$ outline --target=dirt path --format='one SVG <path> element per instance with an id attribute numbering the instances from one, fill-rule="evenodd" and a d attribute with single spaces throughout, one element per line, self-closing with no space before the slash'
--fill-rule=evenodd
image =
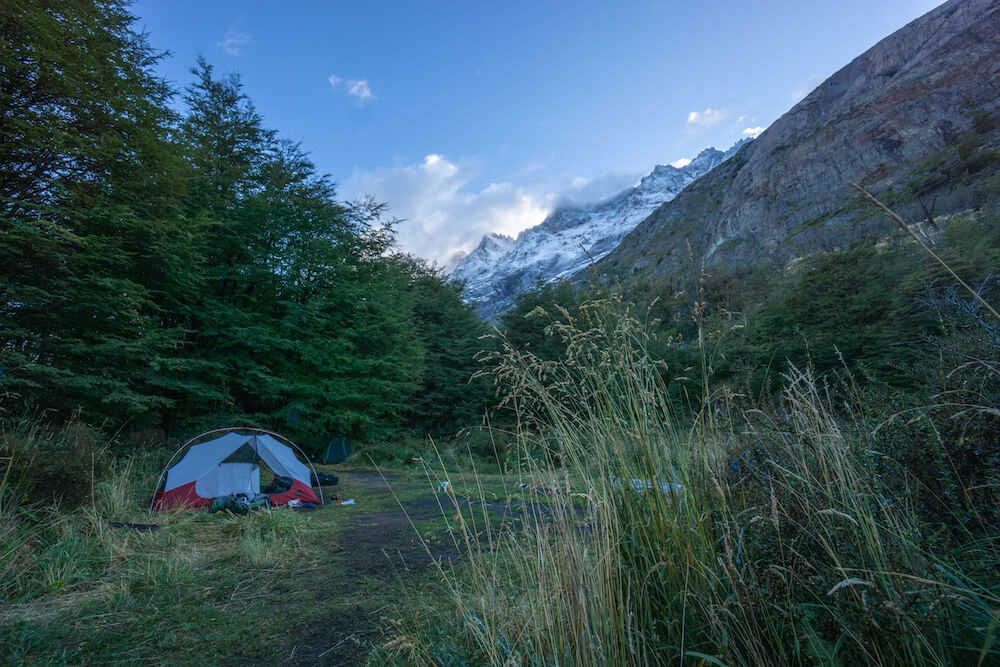
<path id="1" fill-rule="evenodd" d="M 341 477 L 338 486 L 324 488 L 327 495 L 338 493 L 344 498 L 355 498 L 354 505 L 328 504 L 311 513 L 305 525 L 306 545 L 312 560 L 299 569 L 268 576 L 260 596 L 268 599 L 266 612 L 292 621 L 285 640 L 268 655 L 234 655 L 232 665 L 364 665 L 372 649 L 391 637 L 390 618 L 407 613 L 404 595 L 412 595 L 414 590 L 435 590 L 439 576 L 434 562 L 458 561 L 463 555 L 449 535 L 456 512 L 453 501 L 419 473 L 384 473 L 360 470 L 334 470 Z M 470 507 L 485 508 L 494 527 L 509 526 L 530 516 L 552 516 L 547 503 L 509 499 L 493 475 L 494 492 L 487 493 L 489 500 L 471 501 L 465 498 L 478 495 L 466 488 L 457 502 L 464 515 Z"/>
<path id="2" fill-rule="evenodd" d="M 332 612 L 294 629 L 291 650 L 283 664 L 310 665 L 362 665 L 371 648 L 384 638 L 384 599 L 418 576 L 426 575 L 436 559 L 450 560 L 458 556 L 457 550 L 447 542 L 431 542 L 425 549 L 411 523 L 442 518 L 442 513 L 434 492 L 427 480 L 414 475 L 382 474 L 373 470 L 339 471 L 340 484 L 325 491 L 356 499 L 356 504 L 324 506 L 316 512 L 337 512 L 340 518 L 329 557 L 321 565 L 295 577 L 293 598 L 325 602 Z M 406 497 L 404 513 L 392 493 Z"/>

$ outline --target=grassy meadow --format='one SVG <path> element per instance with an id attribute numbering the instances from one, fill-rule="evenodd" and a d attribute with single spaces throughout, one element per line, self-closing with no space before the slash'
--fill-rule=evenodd
<path id="1" fill-rule="evenodd" d="M 386 470 L 384 477 L 359 455 L 335 470 L 342 484 L 324 488 L 330 500 L 338 491 L 355 500 L 355 505 L 330 505 L 309 513 L 277 508 L 250 515 L 212 514 L 204 510 L 148 513 L 150 494 L 171 450 L 151 445 L 121 451 L 122 445 L 98 429 L 75 421 L 45 428 L 38 423 L 0 430 L 0 601 L 0 655 L 6 664 L 365 664 L 369 653 L 394 638 L 389 631 L 412 613 L 440 607 L 432 594 L 439 580 L 434 564 L 438 559 L 456 559 L 460 551 L 452 539 L 456 513 L 472 520 L 468 499 L 476 492 L 502 499 L 505 478 L 495 472 L 467 473 L 442 465 L 440 469 L 461 490 L 459 497 L 435 491 L 444 478 L 414 470 Z M 383 656 L 375 652 L 370 664 L 381 664 Z M 501 515 L 490 517 L 499 526 Z"/>
<path id="2" fill-rule="evenodd" d="M 483 426 L 441 442 L 402 437 L 362 445 L 344 468 L 338 491 L 359 501 L 306 514 L 278 509 L 244 517 L 193 512 L 146 513 L 147 500 L 169 450 L 79 421 L 10 420 L 0 435 L 0 593 L 4 602 L 0 650 L 12 663 L 411 664 L 439 665 L 716 664 L 995 664 L 1000 658 L 1000 439 L 1000 337 L 988 303 L 989 274 L 977 290 L 944 292 L 940 282 L 930 283 L 967 316 L 941 326 L 921 367 L 928 377 L 924 392 L 880 383 L 833 346 L 839 368 L 816 370 L 812 354 L 774 366 L 773 391 L 750 396 L 718 372 L 748 338 L 746 316 L 702 301 L 692 303 L 687 336 L 670 330 L 615 292 L 599 292 L 568 307 L 536 305 L 529 316 L 545 323 L 546 345 L 524 344 L 500 329 L 482 346 L 480 379 L 496 387 L 498 404 Z M 679 374 L 664 350 L 675 351 L 690 363 Z M 121 524 L 157 524 L 153 531 Z M 982 262 L 971 252 L 965 268 Z"/>
<path id="3" fill-rule="evenodd" d="M 396 653 L 399 664 L 994 664 L 1000 657 L 1000 577 L 997 524 L 998 470 L 970 470 L 954 459 L 960 448 L 942 438 L 941 421 L 964 421 L 967 438 L 983 419 L 996 429 L 997 404 L 973 404 L 952 394 L 950 407 L 887 415 L 846 372 L 836 379 L 816 377 L 810 368 L 789 367 L 780 400 L 769 409 L 734 410 L 732 392 L 711 390 L 707 376 L 692 378 L 709 396 L 693 420 L 677 418 L 655 363 L 644 352 L 649 334 L 623 303 L 612 300 L 586 303 L 578 315 L 552 325 L 568 346 L 565 358 L 547 362 L 508 344 L 494 360 L 517 416 L 518 472 L 547 509 L 506 530 L 490 532 L 484 547 L 481 525 L 462 525 L 469 565 L 442 573 L 453 608 L 401 636 Z M 917 446 L 948 495 L 937 495 L 894 447 L 900 430 L 921 440 Z M 448 647 L 420 639 L 445 623 L 450 631 Z M 978 368 L 996 383 L 996 368 Z"/>
<path id="4" fill-rule="evenodd" d="M 982 295 L 991 293 L 991 272 L 975 268 L 985 254 L 946 238 L 935 254 L 909 226 L 899 223 L 916 242 L 883 256 L 913 267 L 907 300 L 927 305 L 944 293 L 954 309 L 931 338 L 901 340 L 912 332 L 897 328 L 895 344 L 928 350 L 896 386 L 873 378 L 873 365 L 853 365 L 830 338 L 827 349 L 807 347 L 800 365 L 787 357 L 771 367 L 773 392 L 744 393 L 723 369 L 753 335 L 747 315 L 699 300 L 690 307 L 691 331 L 683 338 L 613 292 L 569 306 L 536 303 L 528 315 L 544 322 L 552 347 L 525 345 L 500 332 L 487 360 L 507 414 L 508 480 L 528 489 L 536 504 L 523 520 L 493 529 L 485 519 L 458 526 L 456 539 L 466 545 L 467 565 L 440 571 L 451 609 L 402 629 L 390 655 L 399 664 L 699 664 L 737 665 L 839 664 L 996 664 L 1000 659 L 1000 375 L 1000 319 Z M 843 311 L 856 313 L 879 285 L 840 295 Z M 683 349 L 690 365 L 677 374 L 662 349 Z M 975 288 L 961 281 L 943 256 L 978 278 Z M 832 355 L 837 366 L 816 371 L 813 354 Z M 944 274 L 920 276 L 925 258 Z M 950 231 L 971 239 L 966 222 Z M 915 367 L 923 376 L 919 388 L 910 383 Z M 835 281 L 820 297 L 838 293 Z"/>
<path id="5" fill-rule="evenodd" d="M 837 352 L 841 369 L 819 373 L 811 363 L 777 365 L 774 395 L 751 398 L 713 376 L 747 320 L 696 301 L 690 313 L 695 333 L 662 340 L 664 329 L 619 295 L 605 293 L 567 308 L 534 309 L 557 348 L 518 344 L 498 330 L 481 352 L 482 374 L 496 386 L 498 406 L 485 426 L 440 443 L 403 438 L 365 446 L 340 471 L 343 485 L 327 490 L 358 496 L 359 507 L 332 506 L 310 514 L 277 509 L 243 517 L 193 512 L 146 513 L 145 505 L 168 450 L 138 445 L 75 419 L 48 427 L 42 419 L 11 424 L 2 433 L 0 565 L 4 606 L 0 648 L 13 663 L 315 663 L 465 665 L 690 664 L 993 664 L 1000 660 L 1000 492 L 998 327 L 976 295 L 948 294 L 980 318 L 941 335 L 934 393 L 888 391 Z M 659 350 L 682 347 L 697 359 L 679 379 Z M 157 523 L 156 531 L 118 527 L 119 523 Z"/>

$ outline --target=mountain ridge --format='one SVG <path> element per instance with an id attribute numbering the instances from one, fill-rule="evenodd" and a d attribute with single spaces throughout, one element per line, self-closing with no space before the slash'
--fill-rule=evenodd
<path id="1" fill-rule="evenodd" d="M 896 198 L 900 213 L 912 218 L 952 212 L 976 203 L 953 184 L 941 184 L 922 192 L 912 186 L 922 162 L 953 150 L 974 131 L 975 117 L 995 115 L 1000 104 L 1000 9 L 992 0 L 951 0 L 888 36 L 836 72 L 727 162 L 694 183 L 639 224 L 598 263 L 599 269 L 627 281 L 646 279 L 679 287 L 687 270 L 689 246 L 703 264 L 733 268 L 766 260 L 781 266 L 805 254 L 842 247 L 861 238 L 875 235 L 885 222 L 863 206 L 847 182 L 854 181 L 875 192 Z M 982 136 L 986 144 L 996 143 L 995 131 Z"/>
<path id="2" fill-rule="evenodd" d="M 524 291 L 535 287 L 538 283 L 571 276 L 610 253 L 627 233 L 659 206 L 736 153 L 749 139 L 743 139 L 725 152 L 712 148 L 704 149 L 684 167 L 662 164 L 656 166 L 634 186 L 598 202 L 580 205 L 566 205 L 558 207 L 538 225 L 522 231 L 514 238 L 498 234 L 485 235 L 477 248 L 452 269 L 450 277 L 464 283 L 466 298 L 475 304 L 483 318 L 495 319 Z"/>

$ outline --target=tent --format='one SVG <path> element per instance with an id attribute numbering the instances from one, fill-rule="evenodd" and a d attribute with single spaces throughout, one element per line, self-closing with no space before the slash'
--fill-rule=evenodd
<path id="1" fill-rule="evenodd" d="M 173 454 L 164 471 L 166 480 L 161 489 L 162 472 L 150 509 L 161 510 L 180 507 L 199 507 L 211 505 L 212 498 L 242 493 L 252 497 L 260 493 L 260 461 L 264 462 L 276 475 L 291 478 L 292 484 L 289 490 L 269 496 L 274 505 L 284 505 L 296 498 L 304 503 L 323 503 L 310 486 L 310 467 L 298 460 L 292 447 L 299 448 L 277 433 L 254 428 L 226 428 L 202 434 L 190 440 Z M 171 466 L 174 457 L 190 445 L 187 454 Z M 224 434 L 198 444 L 191 444 L 207 436 Z"/>

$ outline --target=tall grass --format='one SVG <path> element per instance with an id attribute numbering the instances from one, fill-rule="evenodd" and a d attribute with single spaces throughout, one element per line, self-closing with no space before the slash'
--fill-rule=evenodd
<path id="1" fill-rule="evenodd" d="M 493 531 L 487 516 L 460 520 L 469 566 L 446 580 L 459 619 L 456 644 L 469 654 L 493 664 L 776 664 L 973 664 L 1000 661 L 1000 648 L 994 640 L 1000 621 L 1000 588 L 993 563 L 1000 562 L 995 535 L 963 528 L 961 544 L 940 552 L 933 534 L 942 527 L 920 521 L 908 489 L 889 488 L 881 472 L 884 458 L 862 404 L 835 405 L 832 392 L 807 369 L 790 368 L 780 406 L 770 413 L 733 411 L 726 394 L 708 392 L 707 373 L 697 379 L 695 414 L 681 420 L 668 402 L 661 367 L 647 354 L 648 330 L 618 298 L 587 303 L 575 319 L 566 311 L 552 318 L 551 332 L 566 342 L 565 358 L 547 362 L 504 342 L 494 360 L 496 379 L 517 419 L 518 476 L 535 494 L 518 525 Z M 432 653 L 408 641 L 408 659 L 434 661 Z"/>
<path id="2" fill-rule="evenodd" d="M 170 452 L 139 449 L 97 465 L 90 460 L 68 461 L 58 458 L 68 452 L 89 451 L 104 438 L 99 431 L 74 421 L 59 427 L 44 426 L 27 421 L 0 431 L 0 603 L 0 628 L 7 622 L 71 618 L 96 604 L 110 609 L 127 609 L 157 600 L 160 604 L 180 606 L 189 594 L 203 590 L 206 581 L 249 575 L 302 555 L 302 518 L 287 510 L 265 511 L 253 516 L 213 516 L 203 512 L 165 512 L 150 516 L 144 510 L 160 469 Z M 57 623 L 39 622 L 40 631 L 49 632 Z M 69 483 L 84 485 L 86 493 L 68 487 Z M 188 613 L 209 613 L 193 604 Z M 0 632 L 0 648 L 11 638 Z M 152 522 L 158 530 L 146 530 L 141 527 Z M 56 458 L 40 465 L 42 457 Z M 160 620 L 172 623 L 168 615 Z"/>

